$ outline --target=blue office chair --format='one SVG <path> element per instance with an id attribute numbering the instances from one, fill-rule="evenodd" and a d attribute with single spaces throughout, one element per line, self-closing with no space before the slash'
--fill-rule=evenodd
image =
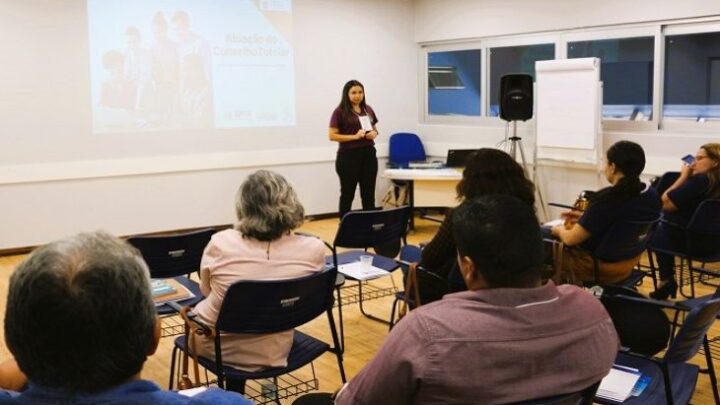
<path id="1" fill-rule="evenodd" d="M 326 352 L 335 353 L 342 382 L 346 382 L 342 354 L 339 348 L 339 340 L 332 313 L 333 301 L 333 291 L 337 274 L 336 268 L 330 267 L 311 275 L 295 279 L 262 281 L 240 281 L 229 287 L 223 300 L 215 327 L 201 324 L 195 317 L 194 321 L 205 330 L 213 329 L 215 338 L 215 358 L 198 357 L 198 364 L 216 375 L 219 388 L 224 388 L 227 378 L 242 384 L 247 380 L 273 378 L 277 387 L 277 377 L 291 372 L 311 363 Z M 333 346 L 296 330 L 286 367 L 267 369 L 255 372 L 248 372 L 223 365 L 220 333 L 267 334 L 290 330 L 309 322 L 323 313 L 327 313 Z M 185 335 L 175 339 L 170 371 L 169 388 L 173 388 L 175 365 L 179 354 L 186 348 Z M 290 393 L 278 388 L 276 400 L 304 392 L 296 386 Z M 317 388 L 317 379 L 313 370 L 313 380 Z"/>
<path id="2" fill-rule="evenodd" d="M 421 140 L 415 133 L 395 133 L 389 137 L 389 164 L 394 167 L 403 168 L 408 167 L 408 163 L 412 161 L 424 161 L 426 158 L 426 153 Z"/>
<path id="3" fill-rule="evenodd" d="M 193 293 L 194 297 L 177 302 L 185 306 L 193 306 L 204 298 L 197 283 L 189 278 L 190 274 L 200 271 L 200 263 L 205 248 L 216 230 L 212 229 L 201 230 L 170 235 L 130 237 L 127 242 L 138 249 L 149 268 L 151 279 L 173 278 Z M 157 307 L 158 315 L 167 315 L 176 312 L 169 306 L 164 304 Z M 175 333 L 181 333 L 181 327 Z"/>
<path id="4" fill-rule="evenodd" d="M 642 355 L 630 351 L 618 353 L 615 364 L 636 369 L 641 373 L 651 378 L 651 382 L 639 397 L 631 397 L 621 403 L 631 405 L 636 404 L 688 404 L 693 394 L 697 381 L 699 370 L 699 366 L 687 363 L 696 354 L 702 345 L 707 353 L 709 349 L 706 333 L 720 312 L 720 299 L 713 299 L 702 303 L 694 308 L 688 313 L 682 326 L 674 337 L 667 350 L 661 358 Z M 640 298 L 617 295 L 612 298 L 631 302 L 641 302 Z M 708 361 L 708 372 L 712 382 L 716 380 L 712 361 Z M 601 404 L 621 404 L 619 402 L 597 397 L 594 401 Z M 649 304 L 656 304 L 666 307 L 672 304 L 649 300 L 643 300 Z M 682 310 L 682 306 L 675 306 L 675 310 Z"/>
<path id="5" fill-rule="evenodd" d="M 658 227 L 668 227 L 664 232 L 655 232 L 649 244 L 648 256 L 653 276 L 657 268 L 652 253 L 659 252 L 670 254 L 680 259 L 679 270 L 678 274 L 680 291 L 683 296 L 692 299 L 695 295 L 695 281 L 702 278 L 701 275 L 695 275 L 693 263 L 707 263 L 720 262 L 720 200 L 705 200 L 700 204 L 684 229 L 678 225 L 661 219 Z M 662 237 L 672 233 L 681 235 L 684 233 L 684 246 L 675 247 Z M 686 293 L 683 287 L 690 285 L 690 294 Z M 711 277 L 705 274 L 704 278 Z"/>
<path id="6" fill-rule="evenodd" d="M 326 257 L 326 262 L 338 268 L 344 264 L 358 261 L 360 255 L 370 254 L 366 251 L 372 247 L 386 245 L 391 242 L 400 240 L 405 245 L 411 209 L 407 206 L 392 209 L 371 211 L 351 211 L 342 218 L 332 245 L 326 244 L 332 250 L 332 255 Z M 344 351 L 344 329 L 342 311 L 343 301 L 358 302 L 362 314 L 368 318 L 388 324 L 390 322 L 367 313 L 362 305 L 365 300 L 389 296 L 395 293 L 395 289 L 381 289 L 361 281 L 357 283 L 358 292 L 350 297 L 342 298 L 341 289 L 346 290 L 355 286 L 343 286 L 344 280 L 359 281 L 340 274 L 337 284 L 338 303 L 337 303 L 340 325 L 341 346 Z M 400 267 L 394 259 L 376 254 L 372 254 L 373 258 L 373 266 L 385 270 L 390 273 Z M 339 248 L 347 248 L 356 249 L 339 253 Z"/>

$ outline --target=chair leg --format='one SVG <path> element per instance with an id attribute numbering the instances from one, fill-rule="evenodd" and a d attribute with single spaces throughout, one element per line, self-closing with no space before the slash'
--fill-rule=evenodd
<path id="1" fill-rule="evenodd" d="M 716 378 L 713 361 L 710 350 L 709 342 L 706 334 L 703 339 L 703 345 L 707 364 L 708 372 L 711 384 L 716 405 L 720 405 L 720 394 L 718 390 Z"/>
<path id="2" fill-rule="evenodd" d="M 391 331 L 394 325 L 395 321 L 395 316 L 399 300 L 396 297 L 393 302 L 391 310 L 390 320 L 389 331 Z"/>
<path id="3" fill-rule="evenodd" d="M 332 350 L 335 354 L 337 359 L 339 371 L 340 373 L 342 382 L 344 383 L 347 382 L 343 363 L 343 348 L 338 347 L 339 345 L 339 339 L 337 335 L 337 330 L 336 330 L 332 312 L 332 307 L 327 312 L 329 324 L 334 346 L 334 350 Z M 313 368 L 314 371 L 314 365 Z"/>
<path id="4" fill-rule="evenodd" d="M 273 378 L 273 382 L 275 389 L 275 391 L 274 395 L 276 404 L 281 405 L 280 398 L 279 400 L 278 380 L 277 376 L 274 376 Z"/>
<path id="5" fill-rule="evenodd" d="M 360 310 L 363 315 L 368 318 L 376 321 L 390 325 L 390 322 L 384 319 L 375 316 L 370 314 L 365 311 L 363 305 L 362 283 L 361 280 L 358 284 L 359 299 L 358 300 Z"/>
<path id="6" fill-rule="evenodd" d="M 342 310 L 342 303 L 341 288 L 336 286 L 337 300 L 337 304 L 339 323 L 339 330 L 340 328 L 339 335 L 340 333 L 339 345 L 338 347 L 341 353 L 344 353 L 345 346 L 344 331 L 343 317 Z"/>
<path id="7" fill-rule="evenodd" d="M 170 374 L 169 379 L 168 390 L 173 390 L 175 369 L 178 347 L 174 346 L 172 352 L 171 357 Z"/>
<path id="8" fill-rule="evenodd" d="M 650 274 L 652 279 L 653 285 L 654 290 L 657 290 L 658 284 L 657 286 L 657 281 L 656 268 L 655 261 L 653 257 L 653 253 L 649 248 L 646 252 L 648 257 L 648 261 L 650 269 Z"/>

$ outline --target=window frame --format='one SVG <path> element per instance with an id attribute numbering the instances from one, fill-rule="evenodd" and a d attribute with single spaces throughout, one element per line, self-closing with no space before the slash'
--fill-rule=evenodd
<path id="1" fill-rule="evenodd" d="M 712 21 L 688 22 L 682 22 L 674 24 L 666 24 L 660 26 L 661 33 L 659 36 L 663 49 L 662 58 L 663 69 L 661 82 L 664 87 L 665 44 L 667 36 L 699 34 L 716 32 L 720 34 L 720 19 Z M 720 129 L 720 122 L 714 121 L 699 122 L 695 121 L 667 120 L 663 118 L 660 122 L 659 129 L 670 132 L 695 133 L 717 133 Z M 664 110 L 664 95 L 662 93 L 658 107 L 662 115 Z"/>
<path id="2" fill-rule="evenodd" d="M 568 58 L 567 53 L 568 47 L 571 42 L 621 39 L 648 37 L 654 38 L 653 43 L 653 74 L 652 89 L 653 93 L 652 102 L 652 119 L 645 121 L 615 120 L 601 118 L 603 130 L 614 131 L 648 131 L 657 130 L 659 126 L 660 118 L 659 98 L 661 86 L 657 76 L 662 68 L 661 62 L 665 60 L 660 59 L 658 41 L 659 27 L 655 25 L 621 28 L 605 29 L 588 29 L 580 31 L 572 31 L 563 33 L 563 51 L 565 52 L 564 59 Z"/>
<path id="3" fill-rule="evenodd" d="M 567 47 L 569 42 L 648 37 L 653 37 L 653 48 L 652 117 L 649 121 L 601 120 L 603 132 L 662 133 L 684 133 L 689 135 L 720 131 L 720 121 L 710 121 L 702 122 L 665 120 L 663 116 L 664 101 L 665 47 L 666 37 L 672 35 L 696 34 L 716 32 L 720 34 L 720 16 L 702 17 L 623 24 L 612 26 L 591 27 L 522 34 L 476 38 L 454 41 L 443 41 L 419 44 L 419 88 L 422 89 L 419 99 L 421 106 L 419 113 L 420 124 L 445 124 L 463 126 L 501 127 L 506 124 L 501 118 L 488 116 L 490 105 L 489 90 L 492 67 L 490 63 L 490 51 L 493 47 L 524 46 L 555 43 L 555 59 L 567 59 Z M 432 115 L 428 114 L 428 53 L 458 50 L 479 50 L 481 54 L 480 80 L 481 86 L 480 99 L 481 113 L 479 117 Z M 534 125 L 534 117 L 527 122 Z M 528 123 L 521 123 L 522 127 Z"/>
<path id="4" fill-rule="evenodd" d="M 422 73 L 419 77 L 419 88 L 423 89 L 421 116 L 421 122 L 429 124 L 482 124 L 485 117 L 483 112 L 484 85 L 482 78 L 484 67 L 484 55 L 485 51 L 481 48 L 479 41 L 449 44 L 442 44 L 421 46 L 419 59 L 420 69 Z M 480 116 L 461 116 L 439 115 L 430 115 L 429 110 L 429 70 L 428 59 L 430 53 L 439 52 L 468 51 L 476 51 L 480 51 L 480 58 L 481 62 L 480 71 L 481 75 L 480 80 L 481 85 L 480 94 Z"/>

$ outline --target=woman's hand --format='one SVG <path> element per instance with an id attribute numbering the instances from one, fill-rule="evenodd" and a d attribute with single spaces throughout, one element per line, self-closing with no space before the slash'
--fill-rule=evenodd
<path id="1" fill-rule="evenodd" d="M 683 164 L 680 170 L 680 177 L 683 178 L 687 178 L 693 175 L 693 169 L 691 165 L 689 165 Z"/>
<path id="2" fill-rule="evenodd" d="M 365 134 L 365 138 L 370 140 L 374 140 L 378 135 L 378 132 L 375 130 L 371 130 Z"/>
<path id="3" fill-rule="evenodd" d="M 360 131 L 359 129 L 355 135 L 355 139 L 358 140 L 364 138 L 366 134 L 364 130 L 360 129 Z"/>

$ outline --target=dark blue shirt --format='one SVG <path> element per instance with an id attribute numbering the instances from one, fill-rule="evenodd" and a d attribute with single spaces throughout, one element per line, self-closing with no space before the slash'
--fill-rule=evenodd
<path id="1" fill-rule="evenodd" d="M 701 202 L 708 198 L 707 193 L 709 190 L 709 179 L 706 174 L 698 174 L 690 176 L 682 185 L 668 193 L 668 197 L 678 209 L 671 212 L 664 212 L 663 217 L 665 220 L 684 227 L 690 220 L 693 214 Z"/>
<path id="2" fill-rule="evenodd" d="M 0 405 L 18 405 L 22 404 L 43 405 L 57 404 L 70 405 L 88 405 L 92 404 L 105 405 L 209 405 L 213 404 L 222 405 L 252 405 L 250 401 L 239 394 L 214 388 L 209 389 L 192 397 L 186 397 L 175 392 L 163 390 L 152 382 L 143 380 L 136 380 L 99 393 L 75 395 L 69 398 L 56 390 L 41 388 L 31 383 L 28 389 L 18 395 L 7 392 L 0 393 Z"/>
<path id="3" fill-rule="evenodd" d="M 616 223 L 622 221 L 646 221 L 653 220 L 659 217 L 662 208 L 662 204 L 659 196 L 653 188 L 649 189 L 637 196 L 628 200 L 622 201 L 604 201 L 596 203 L 592 203 L 581 217 L 578 222 L 582 227 L 590 233 L 590 237 L 579 246 L 592 252 L 596 249 L 606 232 Z"/>

